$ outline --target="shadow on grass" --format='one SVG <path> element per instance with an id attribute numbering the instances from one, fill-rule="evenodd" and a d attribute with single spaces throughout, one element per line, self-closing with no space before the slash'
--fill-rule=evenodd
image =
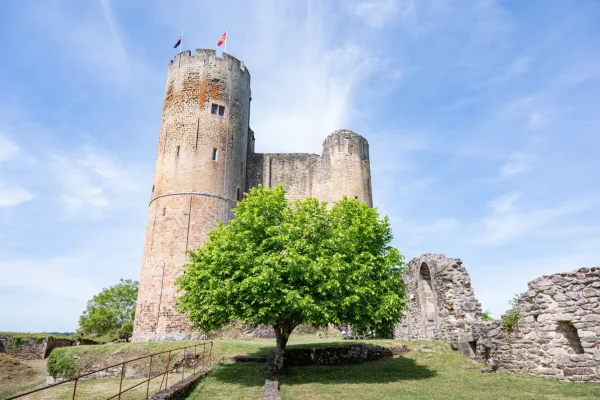
<path id="1" fill-rule="evenodd" d="M 402 357 L 391 357 L 376 361 L 359 364 L 328 366 L 313 366 L 291 367 L 286 368 L 285 372 L 277 377 L 280 383 L 288 385 L 312 383 L 336 384 L 357 383 L 365 384 L 372 383 L 389 383 L 407 380 L 419 380 L 428 379 L 436 376 L 436 371 L 422 365 L 417 364 L 414 359 Z M 221 365 L 214 369 L 211 376 L 215 379 L 227 384 L 246 386 L 262 386 L 268 376 L 265 364 L 246 364 L 235 363 Z M 263 351 L 258 354 L 265 355 Z"/>

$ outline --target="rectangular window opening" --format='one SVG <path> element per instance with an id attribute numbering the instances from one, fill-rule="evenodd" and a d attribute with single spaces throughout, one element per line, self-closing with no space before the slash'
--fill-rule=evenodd
<path id="1" fill-rule="evenodd" d="M 241 201 L 242 199 L 243 194 L 240 188 L 238 186 L 237 191 L 237 201 Z"/>
<path id="2" fill-rule="evenodd" d="M 177 146 L 176 151 L 176 157 L 179 157 L 180 153 L 180 146 Z"/>
<path id="3" fill-rule="evenodd" d="M 217 160 L 218 149 L 217 148 L 213 148 L 212 156 L 212 160 L 214 161 L 218 161 Z"/>
<path id="4" fill-rule="evenodd" d="M 218 114 L 219 116 L 223 116 L 225 111 L 225 107 L 223 106 L 219 106 L 218 109 Z"/>
<path id="5" fill-rule="evenodd" d="M 218 105 L 213 103 L 211 107 L 211 114 L 217 114 L 218 109 Z"/>

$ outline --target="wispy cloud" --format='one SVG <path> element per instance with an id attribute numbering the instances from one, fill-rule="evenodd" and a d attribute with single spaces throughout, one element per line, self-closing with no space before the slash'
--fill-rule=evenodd
<path id="1" fill-rule="evenodd" d="M 8 207 L 15 206 L 20 204 L 31 200 L 36 196 L 24 188 L 17 186 L 12 186 L 0 181 L 0 207 Z"/>
<path id="2" fill-rule="evenodd" d="M 491 245 L 504 245 L 516 239 L 528 235 L 533 237 L 542 232 L 537 230 L 547 228 L 550 223 L 564 217 L 597 207 L 596 197 L 580 200 L 575 200 L 569 203 L 552 207 L 541 207 L 529 209 L 523 209 L 516 202 L 524 196 L 519 192 L 509 192 L 490 201 L 488 205 L 491 211 L 489 215 L 483 218 L 482 223 L 483 228 L 473 241 L 474 244 Z"/>
<path id="3" fill-rule="evenodd" d="M 397 1 L 399 0 L 345 0 L 344 5 L 349 13 L 361 19 L 368 25 L 372 27 L 379 28 L 390 22 L 400 20 L 405 16 L 414 12 L 415 8 L 415 4 L 413 0 Z"/>
<path id="4" fill-rule="evenodd" d="M 52 161 L 54 177 L 63 190 L 61 197 L 68 217 L 73 217 L 80 214 L 100 219 L 103 215 L 102 210 L 120 201 L 127 199 L 127 195 L 134 193 L 141 188 L 137 180 L 137 172 L 129 166 L 125 165 L 116 159 L 104 154 L 102 150 L 97 147 L 88 144 L 77 150 L 76 155 L 53 155 Z"/>
<path id="5" fill-rule="evenodd" d="M 8 160 L 18 153 L 19 149 L 16 143 L 12 141 L 5 136 L 0 133 L 0 162 Z"/>
<path id="6" fill-rule="evenodd" d="M 522 153 L 513 153 L 505 164 L 502 165 L 501 170 L 501 178 L 507 178 L 516 175 L 521 174 L 530 170 L 532 166 L 533 162 L 533 158 L 531 155 Z"/>

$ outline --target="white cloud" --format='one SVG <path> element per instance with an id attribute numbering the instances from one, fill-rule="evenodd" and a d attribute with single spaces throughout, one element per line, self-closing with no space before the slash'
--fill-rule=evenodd
<path id="1" fill-rule="evenodd" d="M 136 178 L 137 172 L 130 167 L 123 164 L 117 160 L 104 154 L 101 149 L 87 144 L 80 151 L 81 155 L 54 155 L 52 161 L 55 178 L 64 191 L 61 197 L 69 218 L 84 212 L 88 215 L 100 219 L 103 215 L 101 211 L 119 201 L 128 199 L 125 195 L 133 193 L 141 188 Z"/>
<path id="2" fill-rule="evenodd" d="M 372 27 L 378 28 L 390 22 L 398 20 L 414 12 L 415 5 L 413 0 L 397 1 L 399 0 L 347 0 L 343 3 L 348 13 L 360 18 L 368 25 Z"/>
<path id="3" fill-rule="evenodd" d="M 523 196 L 518 192 L 509 192 L 491 201 L 488 205 L 492 212 L 482 220 L 482 232 L 473 240 L 473 244 L 492 245 L 504 245 L 516 239 L 527 235 L 532 236 L 542 235 L 548 224 L 560 218 L 593 208 L 597 206 L 595 198 L 590 198 L 565 204 L 559 206 L 524 210 L 515 203 Z"/>
<path id="4" fill-rule="evenodd" d="M 509 158 L 507 162 L 501 167 L 501 178 L 506 178 L 529 171 L 532 165 L 532 156 L 522 153 L 513 153 Z"/>
<path id="5" fill-rule="evenodd" d="M 6 137 L 0 134 L 0 162 L 8 160 L 18 153 L 19 147 L 12 141 Z"/>
<path id="6" fill-rule="evenodd" d="M 15 206 L 24 202 L 30 201 L 36 196 L 23 188 L 18 186 L 10 186 L 0 181 L 0 207 L 6 207 Z"/>

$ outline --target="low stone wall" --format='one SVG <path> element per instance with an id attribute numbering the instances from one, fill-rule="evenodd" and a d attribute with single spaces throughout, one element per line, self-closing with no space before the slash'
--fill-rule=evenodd
<path id="1" fill-rule="evenodd" d="M 513 327 L 503 327 L 499 321 L 478 324 L 478 329 L 475 357 L 479 360 L 488 363 L 493 370 L 527 373 L 572 381 L 600 381 L 600 268 L 584 268 L 574 271 L 541 277 L 529 283 L 529 290 L 521 296 L 516 306 L 505 314 L 518 313 L 518 323 Z"/>
<path id="2" fill-rule="evenodd" d="M 384 347 L 376 345 L 362 344 L 354 344 L 354 345 L 335 347 L 297 348 L 287 349 L 285 353 L 285 359 L 284 363 L 285 367 L 294 366 L 319 365 L 338 365 L 355 364 L 378 360 L 387 357 L 404 352 L 405 348 L 397 347 Z"/>
<path id="3" fill-rule="evenodd" d="M 0 352 L 4 352 L 15 357 L 26 360 L 43 359 L 47 358 L 54 348 L 73 346 L 74 340 L 72 339 L 52 336 L 42 337 L 21 336 L 18 334 L 8 334 L 4 335 L 0 335 Z M 83 339 L 79 343 L 89 345 L 99 343 L 89 340 Z"/>

